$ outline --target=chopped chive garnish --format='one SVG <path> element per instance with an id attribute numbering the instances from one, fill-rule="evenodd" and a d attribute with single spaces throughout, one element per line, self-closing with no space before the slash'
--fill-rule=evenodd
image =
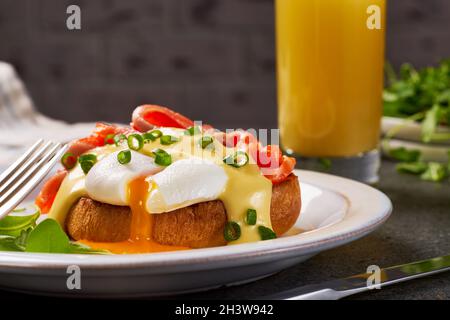
<path id="1" fill-rule="evenodd" d="M 231 155 L 230 155 L 224 158 L 223 161 L 224 163 L 234 167 L 237 168 L 239 168 L 245 166 L 249 161 L 249 157 L 247 153 L 243 151 L 238 151 Z"/>
<path id="2" fill-rule="evenodd" d="M 155 159 L 155 163 L 161 166 L 167 166 L 171 164 L 172 163 L 172 159 L 170 154 L 169 154 L 165 151 L 161 149 L 156 149 L 152 151 Z"/>
<path id="3" fill-rule="evenodd" d="M 77 161 L 77 159 L 72 153 L 68 152 L 66 153 L 65 153 L 61 159 L 61 164 L 68 170 L 72 169 L 76 165 Z"/>
<path id="4" fill-rule="evenodd" d="M 225 240 L 230 241 L 234 241 L 240 238 L 241 234 L 241 229 L 238 223 L 231 221 L 226 224 L 224 230 L 224 236 Z"/>
<path id="5" fill-rule="evenodd" d="M 193 136 L 197 134 L 200 134 L 201 133 L 201 129 L 197 126 L 192 126 L 185 130 L 185 134 L 188 135 Z"/>
<path id="6" fill-rule="evenodd" d="M 144 141 L 143 137 L 141 135 L 137 134 L 133 134 L 129 136 L 128 137 L 127 141 L 128 143 L 128 147 L 132 150 L 138 151 L 139 150 L 143 147 Z"/>
<path id="7" fill-rule="evenodd" d="M 261 240 L 265 240 L 276 239 L 277 237 L 274 231 L 271 229 L 264 226 L 259 226 L 258 229 L 259 235 L 260 233 Z"/>
<path id="8" fill-rule="evenodd" d="M 83 162 L 87 161 L 96 162 L 97 160 L 97 156 L 94 154 L 84 154 L 79 157 L 79 161 L 80 163 Z"/>
<path id="9" fill-rule="evenodd" d="M 88 173 L 94 165 L 96 163 L 89 161 L 83 161 L 85 162 L 81 162 L 80 165 L 84 173 L 84 174 L 88 174 Z"/>
<path id="10" fill-rule="evenodd" d="M 245 219 L 246 224 L 251 225 L 255 225 L 257 221 L 257 214 L 256 210 L 252 209 L 248 209 L 246 215 L 246 221 Z"/>
<path id="11" fill-rule="evenodd" d="M 160 137 L 160 143 L 163 145 L 170 145 L 174 143 L 179 141 L 179 139 L 177 137 L 169 135 L 164 135 Z"/>
<path id="12" fill-rule="evenodd" d="M 114 142 L 117 147 L 122 141 L 123 141 L 127 139 L 127 137 L 123 134 L 118 134 L 114 136 Z"/>
<path id="13" fill-rule="evenodd" d="M 105 145 L 110 145 L 115 144 L 115 139 L 114 141 L 115 135 L 113 134 L 109 134 L 105 137 L 104 142 Z"/>
<path id="14" fill-rule="evenodd" d="M 97 162 L 97 158 L 95 154 L 84 154 L 86 155 L 81 155 L 78 159 L 78 161 L 80 164 L 82 171 L 83 169 L 84 174 L 87 174 L 90 170 L 95 164 Z"/>
<path id="15" fill-rule="evenodd" d="M 131 151 L 129 150 L 121 150 L 117 155 L 117 159 L 120 164 L 126 164 L 130 162 L 131 160 Z"/>
<path id="16" fill-rule="evenodd" d="M 202 149 L 205 149 L 207 147 L 212 143 L 213 143 L 213 138 L 210 136 L 205 136 L 203 137 L 199 140 L 200 147 L 201 145 Z"/>
<path id="17" fill-rule="evenodd" d="M 142 136 L 144 140 L 144 142 L 154 141 L 158 138 L 162 136 L 162 132 L 159 130 L 152 130 L 152 131 L 142 134 Z"/>

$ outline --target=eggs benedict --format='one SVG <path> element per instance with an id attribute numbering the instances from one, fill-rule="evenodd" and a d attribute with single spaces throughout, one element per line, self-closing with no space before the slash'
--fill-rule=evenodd
<path id="1" fill-rule="evenodd" d="M 209 247 L 273 239 L 287 232 L 297 220 L 301 205 L 298 179 L 292 172 L 296 160 L 282 155 L 279 147 L 274 145 L 262 146 L 253 135 L 244 131 L 220 132 L 207 125 L 198 125 L 189 119 L 167 108 L 153 105 L 143 105 L 134 110 L 130 127 L 99 124 L 91 136 L 73 142 L 62 160 L 64 168 L 46 183 L 36 200 L 37 205 L 60 224 L 71 238 L 94 248 L 108 250 L 113 253 L 132 253 L 155 252 Z"/>

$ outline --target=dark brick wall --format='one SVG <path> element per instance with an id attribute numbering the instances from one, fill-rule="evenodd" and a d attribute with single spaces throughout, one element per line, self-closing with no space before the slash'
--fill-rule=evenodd
<path id="1" fill-rule="evenodd" d="M 44 113 L 57 118 L 74 121 L 103 119 L 109 121 L 127 121 L 133 107 L 146 101 L 171 106 L 193 118 L 205 120 L 219 127 L 233 126 L 250 127 L 276 127 L 276 98 L 274 72 L 274 43 L 273 0 L 91 0 L 87 1 L 43 0 L 0 0 L 0 59 L 13 63 L 25 81 L 39 109 Z M 430 64 L 450 55 L 450 0 L 389 0 L 387 58 L 396 65 L 404 61 L 410 61 L 420 66 Z M 66 7 L 70 4 L 79 4 L 82 9 L 82 31 L 68 31 L 65 25 Z"/>

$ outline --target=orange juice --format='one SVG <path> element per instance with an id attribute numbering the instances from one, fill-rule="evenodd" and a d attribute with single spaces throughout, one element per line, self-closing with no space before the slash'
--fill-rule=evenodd
<path id="1" fill-rule="evenodd" d="M 299 155 L 311 157 L 339 157 L 354 156 L 377 148 L 379 137 L 382 102 L 385 26 L 385 0 L 276 0 L 277 73 L 278 87 L 278 117 L 281 140 L 284 149 Z"/>

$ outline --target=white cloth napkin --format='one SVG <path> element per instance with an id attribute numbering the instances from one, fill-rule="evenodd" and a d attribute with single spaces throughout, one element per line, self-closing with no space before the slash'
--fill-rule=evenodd
<path id="1" fill-rule="evenodd" d="M 47 141 L 64 142 L 68 142 L 77 138 L 89 135 L 96 123 L 86 123 L 70 124 L 49 118 L 39 113 L 34 107 L 33 103 L 26 90 L 24 85 L 17 75 L 13 67 L 6 63 L 0 61 L 0 173 L 38 139 L 42 138 Z"/>

